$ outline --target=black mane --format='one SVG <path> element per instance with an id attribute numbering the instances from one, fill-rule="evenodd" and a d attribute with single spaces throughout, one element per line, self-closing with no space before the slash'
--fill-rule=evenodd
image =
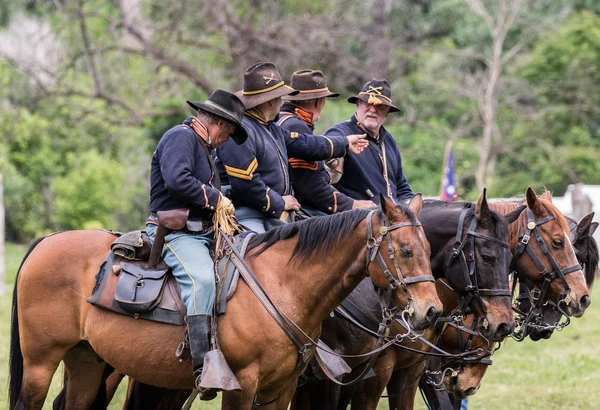
<path id="1" fill-rule="evenodd" d="M 475 216 L 476 205 L 470 202 L 453 202 L 430 199 L 424 199 L 423 206 L 428 205 L 435 209 L 454 209 L 461 210 L 466 208 L 469 209 L 465 217 L 465 223 L 464 221 L 465 228 L 468 228 L 469 224 Z M 508 240 L 509 234 L 507 221 L 500 213 L 490 209 L 490 211 L 493 227 L 485 227 L 488 228 L 493 228 L 495 237 L 502 240 Z"/>
<path id="2" fill-rule="evenodd" d="M 278 242 L 298 235 L 298 241 L 293 251 L 290 261 L 297 258 L 306 259 L 319 254 L 329 252 L 344 238 L 353 231 L 360 222 L 365 219 L 371 210 L 367 209 L 357 209 L 326 216 L 314 217 L 298 222 L 286 224 L 264 233 L 256 235 L 249 240 L 248 253 L 253 250 L 252 257 L 256 257 Z M 417 222 L 417 217 L 406 205 L 398 204 L 397 208 L 410 218 L 411 222 Z M 376 216 L 381 217 L 381 210 L 376 210 Z"/>

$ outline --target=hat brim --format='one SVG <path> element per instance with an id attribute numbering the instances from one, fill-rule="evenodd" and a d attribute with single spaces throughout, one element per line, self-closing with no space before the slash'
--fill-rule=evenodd
<path id="1" fill-rule="evenodd" d="M 262 104 L 268 101 L 281 97 L 293 95 L 296 95 L 300 92 L 286 85 L 283 85 L 277 88 L 263 93 L 248 95 L 243 94 L 243 89 L 234 94 L 241 100 L 244 105 L 246 109 L 250 109 Z"/>
<path id="2" fill-rule="evenodd" d="M 295 95 L 283 97 L 284 100 L 289 101 L 299 101 L 316 99 L 323 98 L 335 98 L 339 96 L 339 93 L 333 93 L 329 91 L 311 92 L 299 91 L 299 93 Z"/>
<path id="3" fill-rule="evenodd" d="M 359 95 L 357 96 L 352 96 L 347 99 L 348 103 L 354 104 L 359 100 L 364 101 L 362 102 L 368 103 L 368 96 L 364 95 Z M 382 102 L 381 103 L 386 106 L 390 107 L 389 112 L 399 112 L 402 110 L 401 109 L 384 99 L 378 99 Z"/>
<path id="4" fill-rule="evenodd" d="M 245 142 L 247 138 L 247 132 L 243 127 L 241 122 L 237 120 L 234 115 L 229 113 L 228 111 L 223 108 L 220 110 L 214 107 L 199 102 L 187 101 L 190 106 L 196 110 L 201 110 L 212 114 L 222 119 L 235 126 L 235 130 L 230 137 L 239 145 Z"/>

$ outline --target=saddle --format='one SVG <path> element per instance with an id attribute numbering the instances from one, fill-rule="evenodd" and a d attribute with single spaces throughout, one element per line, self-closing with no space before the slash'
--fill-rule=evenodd
<path id="1" fill-rule="evenodd" d="M 112 232 L 117 237 L 111 245 L 110 250 L 100 267 L 92 293 L 87 301 L 94 306 L 138 319 L 142 319 L 177 325 L 184 325 L 184 319 L 187 313 L 186 308 L 181 299 L 180 287 L 171 270 L 160 258 L 165 236 L 171 231 L 182 229 L 187 219 L 187 212 L 176 210 L 165 219 L 159 214 L 160 223 L 156 230 L 156 236 L 153 246 L 145 231 L 139 230 L 123 234 Z M 225 314 L 227 301 L 232 297 L 237 287 L 239 273 L 228 257 L 222 257 L 216 266 L 215 275 L 217 286 L 217 297 L 215 301 L 216 314 Z M 234 245 L 243 256 L 247 247 L 249 236 L 242 234 L 243 240 L 236 240 Z"/>

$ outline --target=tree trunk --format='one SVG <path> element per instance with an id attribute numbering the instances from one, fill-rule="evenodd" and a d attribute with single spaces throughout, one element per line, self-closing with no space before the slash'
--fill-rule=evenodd
<path id="1" fill-rule="evenodd" d="M 377 79 L 386 79 L 389 74 L 390 44 L 388 37 L 388 31 L 391 8 L 391 4 L 389 0 L 374 0 L 371 9 L 371 24 L 369 44 L 367 45 L 368 55 L 368 62 L 369 70 Z"/>

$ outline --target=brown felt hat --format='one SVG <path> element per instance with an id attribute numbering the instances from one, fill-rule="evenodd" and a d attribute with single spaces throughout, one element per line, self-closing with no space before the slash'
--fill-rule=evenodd
<path id="1" fill-rule="evenodd" d="M 373 78 L 364 85 L 360 93 L 356 96 L 349 97 L 347 102 L 354 104 L 359 100 L 360 100 L 369 104 L 378 105 L 382 104 L 390 107 L 389 112 L 397 112 L 401 110 L 393 104 L 391 98 L 391 88 L 389 82 L 386 80 L 379 80 Z"/>
<path id="2" fill-rule="evenodd" d="M 318 70 L 303 69 L 294 72 L 291 78 L 291 87 L 300 92 L 296 95 L 283 97 L 286 100 L 295 101 L 308 100 L 329 97 L 336 97 L 340 94 L 331 92 L 328 88 L 326 82 L 326 78 L 322 72 Z"/>
<path id="3" fill-rule="evenodd" d="M 251 66 L 245 71 L 244 76 L 243 89 L 234 94 L 244 103 L 246 109 L 253 108 L 265 102 L 281 97 L 298 94 L 298 92 L 289 86 L 285 85 L 277 68 L 273 63 L 267 62 L 261 62 Z"/>

